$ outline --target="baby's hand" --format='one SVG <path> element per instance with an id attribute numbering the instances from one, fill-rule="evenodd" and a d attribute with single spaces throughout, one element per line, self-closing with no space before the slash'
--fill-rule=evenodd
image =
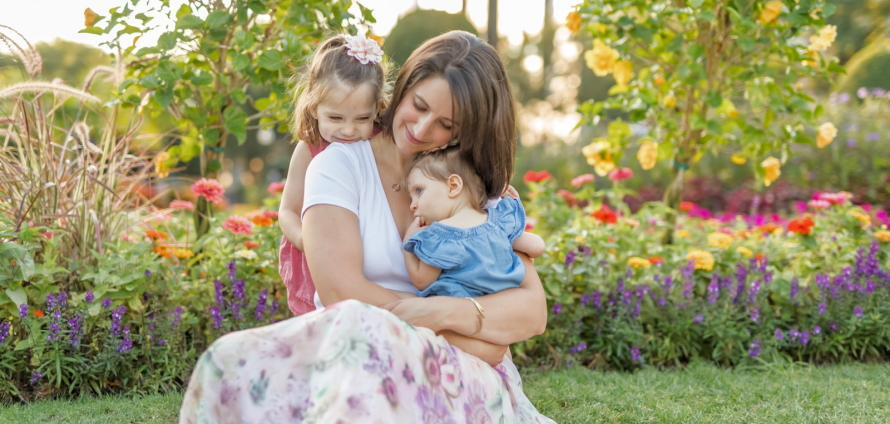
<path id="1" fill-rule="evenodd" d="M 415 217 L 414 221 L 411 224 L 407 229 L 405 234 L 404 241 L 407 241 L 413 234 L 422 229 L 426 228 L 420 217 Z"/>
<path id="2" fill-rule="evenodd" d="M 512 185 L 508 185 L 506 189 L 501 193 L 501 197 L 510 197 L 518 199 L 520 197 L 518 192 Z"/>

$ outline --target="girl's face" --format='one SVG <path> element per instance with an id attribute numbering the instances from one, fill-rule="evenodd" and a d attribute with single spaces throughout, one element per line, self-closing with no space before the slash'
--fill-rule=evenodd
<path id="1" fill-rule="evenodd" d="M 373 123 L 376 117 L 377 105 L 375 98 L 375 89 L 371 84 L 365 83 L 355 87 L 350 87 L 336 81 L 325 99 L 317 106 L 316 115 L 320 135 L 326 142 L 336 142 L 349 143 L 369 139 L 373 130 Z"/>
<path id="2" fill-rule="evenodd" d="M 414 218 L 420 217 L 422 225 L 426 225 L 449 218 L 452 214 L 458 196 L 449 193 L 449 187 L 445 182 L 432 179 L 427 176 L 418 168 L 414 168 L 410 172 L 407 179 L 407 183 L 411 200 L 410 208 L 414 214 Z"/>
<path id="3" fill-rule="evenodd" d="M 457 112 L 453 107 L 451 89 L 446 79 L 439 77 L 431 77 L 416 83 L 412 88 L 408 90 L 397 108 L 393 121 L 392 131 L 396 146 L 402 153 L 411 155 L 443 146 L 452 140 L 457 131 L 459 123 L 454 121 L 454 117 Z"/>

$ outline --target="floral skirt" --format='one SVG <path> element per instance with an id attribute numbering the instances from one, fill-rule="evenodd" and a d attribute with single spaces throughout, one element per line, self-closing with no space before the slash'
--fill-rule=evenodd
<path id="1" fill-rule="evenodd" d="M 188 386 L 180 413 L 180 423 L 443 423 L 466 424 L 503 423 L 553 423 L 539 413 L 523 393 L 518 371 L 508 358 L 495 368 L 455 347 L 428 329 L 411 326 L 387 311 L 350 299 L 318 311 L 267 326 L 228 334 L 213 343 L 200 358 Z"/>

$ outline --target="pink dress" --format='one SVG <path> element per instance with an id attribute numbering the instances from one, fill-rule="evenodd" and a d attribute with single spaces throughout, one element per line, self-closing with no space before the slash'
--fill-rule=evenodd
<path id="1" fill-rule="evenodd" d="M 279 273 L 287 290 L 288 306 L 295 317 L 315 310 L 314 297 L 316 290 L 310 274 L 304 253 L 291 244 L 286 238 L 282 236 L 279 254 Z M 326 148 L 330 143 L 323 141 L 319 147 L 308 146 L 313 158 Z"/>

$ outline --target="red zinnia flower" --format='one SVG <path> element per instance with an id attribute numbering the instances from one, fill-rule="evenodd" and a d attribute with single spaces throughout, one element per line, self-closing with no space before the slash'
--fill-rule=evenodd
<path id="1" fill-rule="evenodd" d="M 251 249 L 256 248 L 260 245 L 259 244 L 251 241 L 245 241 L 244 244 L 247 248 Z"/>
<path id="2" fill-rule="evenodd" d="M 543 171 L 528 171 L 524 176 L 524 182 L 528 183 L 531 182 L 540 182 L 548 179 L 552 176 L 545 170 Z"/>
<path id="3" fill-rule="evenodd" d="M 572 207 L 576 206 L 578 202 L 576 198 L 573 193 L 567 190 L 562 189 L 557 191 L 557 194 L 561 196 L 564 200 L 568 206 Z"/>
<path id="4" fill-rule="evenodd" d="M 622 181 L 633 177 L 633 172 L 630 168 L 625 167 L 619 168 L 613 170 L 608 174 L 608 178 L 614 182 Z"/>
<path id="5" fill-rule="evenodd" d="M 574 187 L 579 188 L 584 184 L 588 182 L 593 182 L 595 177 L 591 174 L 583 174 L 578 176 L 571 180 L 571 183 Z"/>
<path id="6" fill-rule="evenodd" d="M 281 182 L 273 182 L 268 186 L 267 191 L 270 193 L 274 194 L 283 192 L 283 191 L 285 187 L 285 183 Z"/>
<path id="7" fill-rule="evenodd" d="M 664 263 L 664 259 L 662 257 L 658 256 L 652 256 L 654 257 L 649 257 L 648 260 L 651 264 L 656 265 Z"/>
<path id="8" fill-rule="evenodd" d="M 252 230 L 253 224 L 247 218 L 240 216 L 234 215 L 229 217 L 222 223 L 222 227 L 227 229 L 234 234 L 243 234 L 248 236 L 252 235 Z"/>
<path id="9" fill-rule="evenodd" d="M 187 210 L 192 211 L 195 209 L 195 205 L 191 201 L 178 200 L 174 200 L 169 203 L 169 208 L 179 210 Z"/>
<path id="10" fill-rule="evenodd" d="M 695 208 L 696 205 L 691 202 L 685 201 L 680 203 L 679 208 L 680 211 L 689 211 Z"/>
<path id="11" fill-rule="evenodd" d="M 600 209 L 592 213 L 591 216 L 601 222 L 606 223 L 612 224 L 617 222 L 617 215 L 606 206 L 602 206 Z"/>
<path id="12" fill-rule="evenodd" d="M 201 178 L 192 185 L 191 188 L 192 192 L 197 196 L 205 197 L 208 201 L 215 204 L 221 202 L 224 197 L 225 190 L 217 180 L 211 179 Z"/>
<path id="13" fill-rule="evenodd" d="M 796 219 L 789 222 L 788 227 L 788 231 L 796 233 L 803 235 L 807 235 L 811 233 L 811 229 L 816 225 L 811 218 L 803 218 L 801 219 Z"/>
<path id="14" fill-rule="evenodd" d="M 36 310 L 34 310 L 33 314 L 38 317 L 43 317 L 45 315 L 43 311 L 38 309 Z"/>

